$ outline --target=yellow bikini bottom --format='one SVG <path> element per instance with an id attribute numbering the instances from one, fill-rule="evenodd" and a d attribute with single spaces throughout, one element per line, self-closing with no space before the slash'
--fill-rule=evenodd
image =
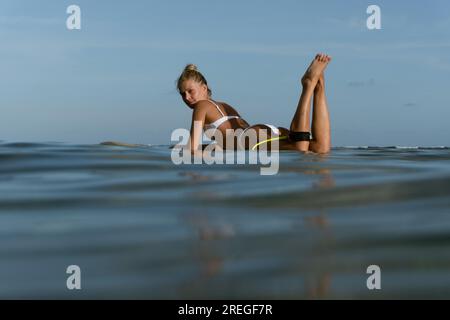
<path id="1" fill-rule="evenodd" d="M 271 141 L 279 140 L 283 140 L 288 139 L 288 136 L 277 136 L 279 137 L 275 137 L 264 140 L 260 142 L 259 142 L 252 147 L 251 150 L 255 150 L 258 146 Z"/>

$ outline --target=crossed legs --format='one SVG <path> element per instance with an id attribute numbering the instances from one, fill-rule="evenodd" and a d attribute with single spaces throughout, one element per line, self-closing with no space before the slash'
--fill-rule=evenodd
<path id="1" fill-rule="evenodd" d="M 318 153 L 328 153 L 331 146 L 331 140 L 329 114 L 327 104 L 325 93 L 325 86 L 323 72 L 332 57 L 322 54 L 317 54 L 301 81 L 303 88 L 298 105 L 290 126 L 290 131 L 297 132 L 312 132 L 313 137 L 313 141 L 299 141 L 293 142 L 296 150 L 303 151 L 310 151 Z M 311 100 L 313 96 L 313 114 L 312 123 L 310 127 L 310 118 Z"/>

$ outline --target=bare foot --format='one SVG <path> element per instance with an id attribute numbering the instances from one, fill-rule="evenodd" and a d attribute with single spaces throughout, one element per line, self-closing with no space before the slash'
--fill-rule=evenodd
<path id="1" fill-rule="evenodd" d="M 326 89 L 325 88 L 325 85 L 324 72 L 322 72 L 315 87 L 315 91 L 322 90 Z M 327 55 L 326 54 L 326 58 L 327 62 L 331 61 L 331 57 Z"/>
<path id="2" fill-rule="evenodd" d="M 310 84 L 315 86 L 317 82 L 323 73 L 323 72 L 331 59 L 331 57 L 327 55 L 323 54 L 317 54 L 308 68 L 301 80 L 302 84 L 305 85 Z"/>

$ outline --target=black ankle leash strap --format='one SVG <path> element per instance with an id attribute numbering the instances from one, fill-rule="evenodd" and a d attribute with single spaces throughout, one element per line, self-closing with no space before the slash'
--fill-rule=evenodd
<path id="1" fill-rule="evenodd" d="M 311 141 L 312 139 L 311 133 L 309 132 L 292 132 L 292 130 L 289 134 L 289 139 L 293 141 Z"/>

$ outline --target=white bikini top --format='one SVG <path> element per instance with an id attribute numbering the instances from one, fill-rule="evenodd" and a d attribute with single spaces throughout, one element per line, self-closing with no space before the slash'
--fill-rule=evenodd
<path id="1" fill-rule="evenodd" d="M 219 107 L 214 101 L 210 100 L 207 100 L 213 103 L 216 107 L 218 111 L 222 114 L 222 117 L 212 123 L 208 124 L 207 124 L 204 126 L 205 130 L 212 129 L 216 129 L 225 122 L 231 119 L 237 119 L 241 117 L 237 116 L 225 116 L 224 114 Z"/>

